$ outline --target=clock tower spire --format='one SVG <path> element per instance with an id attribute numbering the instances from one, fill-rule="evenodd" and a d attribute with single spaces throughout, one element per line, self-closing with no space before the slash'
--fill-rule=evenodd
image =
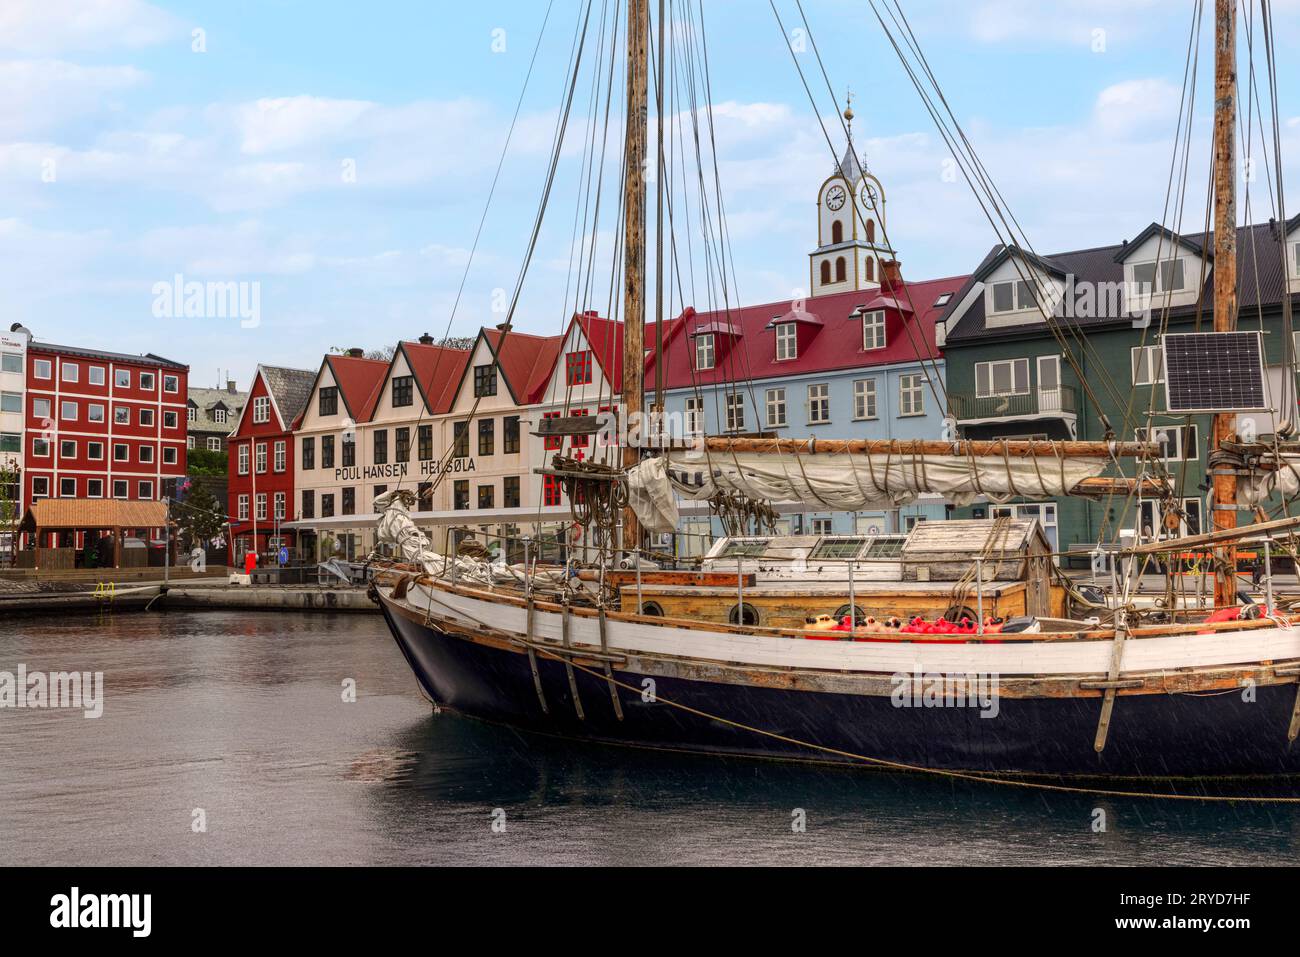
<path id="1" fill-rule="evenodd" d="M 820 185 L 818 196 L 818 246 L 810 253 L 811 289 L 813 295 L 876 288 L 880 285 L 881 263 L 891 258 L 884 246 L 885 200 L 883 188 L 877 178 L 866 170 L 859 158 L 852 139 L 852 94 L 850 90 L 846 95 L 846 106 L 843 112 L 848 138 L 844 155 L 832 174 Z"/>

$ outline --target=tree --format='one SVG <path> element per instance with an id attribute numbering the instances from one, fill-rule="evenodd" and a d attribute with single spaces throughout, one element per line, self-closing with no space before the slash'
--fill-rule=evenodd
<path id="1" fill-rule="evenodd" d="M 172 519 L 178 527 L 186 548 L 203 547 L 220 534 L 226 522 L 226 518 L 218 502 L 204 482 L 197 478 L 192 479 L 182 501 L 173 500 L 170 511 Z"/>
<path id="2" fill-rule="evenodd" d="M 218 451 L 195 448 L 187 451 L 186 462 L 186 470 L 189 475 L 196 476 L 206 475 L 225 477 L 228 473 L 228 454 L 224 451 Z"/>
<path id="3" fill-rule="evenodd" d="M 8 533 L 10 553 L 8 557 L 12 560 L 15 556 L 17 549 L 17 529 L 22 517 L 19 507 L 21 499 L 21 470 L 14 459 L 10 458 L 0 462 L 0 534 Z"/>

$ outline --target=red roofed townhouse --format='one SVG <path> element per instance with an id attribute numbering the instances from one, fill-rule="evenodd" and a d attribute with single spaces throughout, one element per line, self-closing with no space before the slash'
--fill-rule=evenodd
<path id="1" fill-rule="evenodd" d="M 227 440 L 228 460 L 227 502 L 230 515 L 230 533 L 237 564 L 242 564 L 242 556 L 249 551 L 272 557 L 282 544 L 292 549 L 297 543 L 295 531 L 280 527 L 295 517 L 295 427 L 300 419 L 317 373 L 310 371 L 259 364 L 244 408 Z"/>
<path id="2" fill-rule="evenodd" d="M 186 407 L 188 366 L 156 355 L 130 355 L 84 347 L 59 345 L 33 339 L 27 347 L 24 444 L 24 500 L 29 504 L 43 498 L 111 498 L 133 500 L 159 500 L 186 474 Z M 86 531 L 52 533 L 43 546 L 84 548 Z"/>

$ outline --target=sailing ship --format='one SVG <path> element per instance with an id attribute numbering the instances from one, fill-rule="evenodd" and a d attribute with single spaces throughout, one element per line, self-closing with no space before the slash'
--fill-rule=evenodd
<path id="1" fill-rule="evenodd" d="M 1233 408 L 1215 414 L 1214 443 L 1235 465 L 1213 470 L 1214 530 L 1180 539 L 1140 534 L 1110 551 L 1109 587 L 1084 588 L 1062 575 L 1035 520 L 922 522 L 905 535 L 783 536 L 772 530 L 772 503 L 811 501 L 842 510 L 896 507 L 926 494 L 949 499 L 1169 494 L 1167 477 L 1144 469 L 1129 478 L 1106 473 L 1121 461 L 1150 462 L 1160 451 L 1150 442 L 938 439 L 929 441 L 815 440 L 712 436 L 692 446 L 660 438 L 618 446 L 619 461 L 602 464 L 557 456 L 540 470 L 563 487 L 600 545 L 596 562 L 547 564 L 524 542 L 523 562 L 490 562 L 474 552 L 435 551 L 410 513 L 415 496 L 399 487 L 378 497 L 379 534 L 392 550 L 378 565 L 375 597 L 422 690 L 434 704 L 466 715 L 578 740 L 733 755 L 1019 775 L 1073 775 L 1151 778 L 1300 773 L 1300 626 L 1279 615 L 1267 567 L 1263 604 L 1240 598 L 1235 548 L 1245 542 L 1286 552 L 1300 517 L 1235 528 L 1238 507 L 1278 488 L 1296 492 L 1295 450 L 1282 438 L 1239 437 Z M 662 315 L 650 350 L 645 346 L 646 123 L 650 67 L 648 0 L 628 0 L 623 237 L 623 417 L 643 415 L 645 358 L 662 353 Z M 1216 334 L 1235 329 L 1235 3 L 1217 0 L 1214 318 Z M 1134 585 L 1154 557 L 1190 550 L 1213 554 L 1216 582 L 1212 600 L 1143 611 L 1132 601 Z M 689 568 L 653 552 L 648 535 L 675 530 L 680 502 L 710 503 L 729 531 Z M 592 435 L 594 417 L 575 414 L 539 425 L 549 435 Z M 661 4 L 657 104 L 663 116 L 664 36 Z M 659 188 L 657 264 L 666 247 Z M 648 421 L 663 412 L 661 380 Z"/>

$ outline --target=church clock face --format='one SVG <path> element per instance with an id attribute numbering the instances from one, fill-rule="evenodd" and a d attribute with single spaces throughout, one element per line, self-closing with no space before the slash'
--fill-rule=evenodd
<path id="1" fill-rule="evenodd" d="M 833 211 L 837 211 L 842 208 L 846 200 L 846 193 L 843 187 L 838 185 L 833 187 L 827 192 L 826 201 L 828 208 Z"/>
<path id="2" fill-rule="evenodd" d="M 869 209 L 877 209 L 879 202 L 879 196 L 876 187 L 869 182 L 863 186 L 861 195 L 863 204 Z"/>

